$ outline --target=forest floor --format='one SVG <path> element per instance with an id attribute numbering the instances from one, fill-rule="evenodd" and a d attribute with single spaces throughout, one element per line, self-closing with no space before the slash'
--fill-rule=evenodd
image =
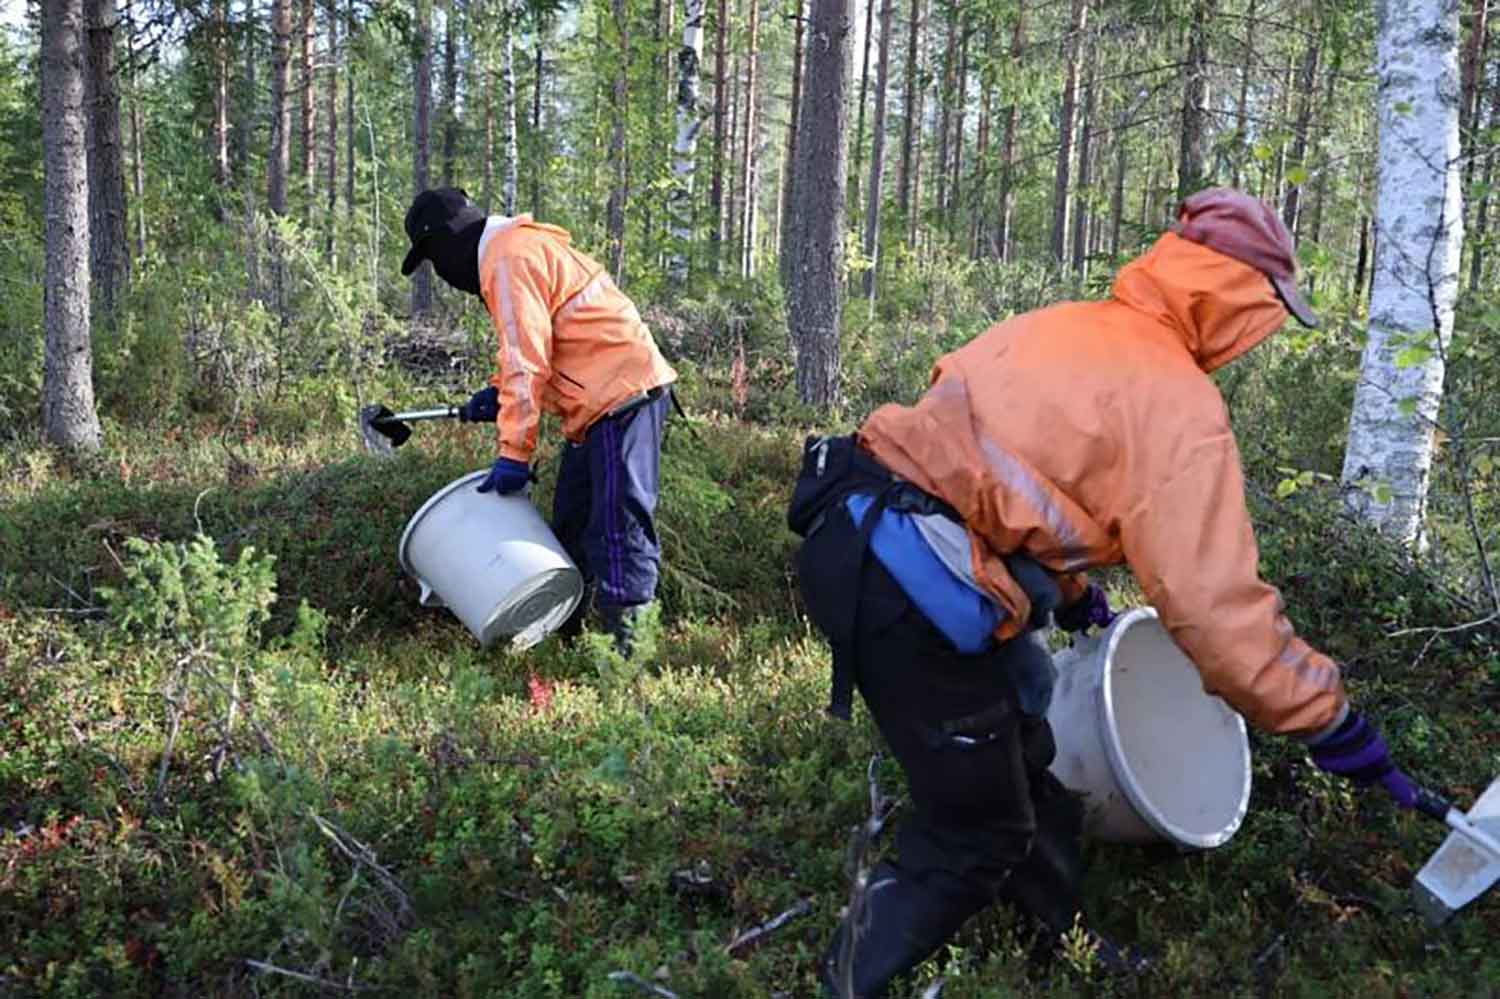
<path id="1" fill-rule="evenodd" d="M 347 995 L 553 997 L 816 995 L 812 968 L 847 896 L 846 842 L 870 809 L 866 771 L 880 740 L 862 709 L 848 725 L 825 717 L 829 653 L 800 613 L 783 513 L 803 431 L 709 416 L 690 434 L 674 426 L 665 450 L 663 617 L 649 666 L 599 655 L 599 641 L 482 651 L 447 611 L 422 609 L 394 554 L 404 521 L 439 486 L 489 461 L 490 439 L 472 428 L 425 424 L 391 461 L 360 454 L 351 428 L 198 420 L 167 431 L 113 429 L 111 458 L 72 464 L 24 439 L 0 447 L 0 996 L 204 996 Z M 1442 830 L 1316 772 L 1290 740 L 1253 736 L 1254 783 L 1248 819 L 1228 846 L 1205 852 L 1090 844 L 1089 907 L 1104 930 L 1158 955 L 1139 978 L 1109 978 L 1082 952 L 1041 970 L 1028 964 L 1025 926 L 1001 907 L 977 919 L 896 994 L 914 996 L 940 976 L 947 996 L 1500 996 L 1500 891 L 1432 930 L 1412 911 L 1407 890 Z M 1418 776 L 1466 802 L 1500 772 L 1500 657 L 1493 634 L 1388 636 L 1401 629 L 1450 624 L 1464 614 L 1438 583 L 1390 559 L 1341 520 L 1329 498 L 1309 489 L 1255 504 L 1265 574 L 1283 588 L 1298 629 L 1347 665 L 1348 686 Z M 875 771 L 887 794 L 901 794 L 900 771 L 887 759 Z M 545 510 L 557 438 L 553 428 L 537 499 Z M 741 935 L 793 909 L 785 924 L 747 941 Z M 1127 579 L 1110 575 L 1117 603 L 1133 599 Z"/>

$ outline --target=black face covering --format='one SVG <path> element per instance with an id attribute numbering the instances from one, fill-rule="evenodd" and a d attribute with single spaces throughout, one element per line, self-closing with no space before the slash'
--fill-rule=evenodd
<path id="1" fill-rule="evenodd" d="M 478 245 L 487 220 L 480 218 L 455 233 L 435 233 L 427 238 L 426 254 L 438 275 L 447 283 L 456 289 L 480 296 Z"/>

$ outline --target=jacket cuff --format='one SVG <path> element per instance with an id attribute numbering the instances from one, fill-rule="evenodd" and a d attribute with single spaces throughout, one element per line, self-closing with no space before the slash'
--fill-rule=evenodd
<path id="1" fill-rule="evenodd" d="M 499 457 L 523 463 L 529 465 L 532 456 L 532 452 L 520 449 L 512 446 L 506 443 L 502 442 L 499 448 Z"/>
<path id="2" fill-rule="evenodd" d="M 1310 748 L 1315 747 L 1335 733 L 1348 717 L 1351 709 L 1347 698 L 1340 706 L 1338 712 L 1329 724 L 1315 732 L 1297 736 Z"/>

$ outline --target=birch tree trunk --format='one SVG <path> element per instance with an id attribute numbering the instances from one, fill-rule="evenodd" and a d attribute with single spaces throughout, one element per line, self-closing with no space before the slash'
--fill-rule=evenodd
<path id="1" fill-rule="evenodd" d="M 458 18 L 458 5 L 456 0 L 448 0 L 444 10 L 444 27 L 442 77 L 443 92 L 441 154 L 441 171 L 442 185 L 446 187 L 455 186 L 455 161 L 457 142 L 457 97 L 458 83 L 456 30 Z M 507 12 L 501 10 L 502 25 L 507 19 Z"/>
<path id="2" fill-rule="evenodd" d="M 848 151 L 850 68 L 854 34 L 850 0 L 811 0 L 808 53 L 796 173 L 798 232 L 790 250 L 794 255 L 788 309 L 789 333 L 796 352 L 796 378 L 800 401 L 826 410 L 837 398 L 840 364 L 840 335 L 844 277 L 844 246 Z"/>
<path id="3" fill-rule="evenodd" d="M 287 207 L 287 178 L 290 168 L 290 115 L 289 94 L 290 86 L 291 0 L 273 0 L 271 10 L 272 49 L 271 96 L 271 126 L 270 145 L 267 161 L 267 204 L 270 211 L 277 215 L 285 215 Z"/>
<path id="4" fill-rule="evenodd" d="M 1090 216 L 1088 205 L 1089 189 L 1092 183 L 1092 148 L 1095 90 L 1094 45 L 1090 42 L 1085 45 L 1085 61 L 1087 65 L 1082 109 L 1078 125 L 1078 167 L 1076 188 L 1074 194 L 1074 216 L 1072 222 L 1072 266 L 1079 289 L 1083 287 L 1087 279 L 1088 239 Z"/>
<path id="5" fill-rule="evenodd" d="M 302 178 L 301 196 L 309 217 L 314 199 L 317 169 L 316 118 L 316 90 L 314 60 L 316 43 L 315 6 L 314 0 L 302 0 L 299 34 L 299 71 L 300 127 Z"/>
<path id="6" fill-rule="evenodd" d="M 1445 352 L 1452 329 L 1463 228 L 1459 174 L 1458 6 L 1456 0 L 1377 0 L 1377 71 L 1379 111 L 1379 171 L 1376 248 L 1369 334 L 1355 396 L 1342 477 L 1347 505 L 1358 516 L 1405 546 L 1419 548 L 1445 369 Z"/>
<path id="7" fill-rule="evenodd" d="M 668 198 L 668 211 L 673 248 L 668 263 L 668 275 L 673 284 L 681 286 L 686 283 L 689 271 L 689 256 L 694 236 L 693 217 L 693 194 L 698 136 L 704 122 L 699 109 L 699 70 L 702 52 L 705 0 L 683 0 L 684 14 L 682 44 L 677 53 L 677 80 L 676 137 L 673 149 L 673 166 L 674 182 Z"/>
<path id="8" fill-rule="evenodd" d="M 91 283 L 101 321 L 112 321 L 129 278 L 130 268 L 122 134 L 116 52 L 116 31 L 119 21 L 114 0 L 86 0 L 86 36 L 85 115 L 86 129 Z"/>
<path id="9" fill-rule="evenodd" d="M 729 11 L 727 0 L 718 0 L 716 9 L 715 90 L 712 161 L 709 206 L 711 220 L 710 237 L 710 271 L 716 275 L 720 273 L 722 248 L 724 241 L 724 175 L 726 128 L 728 101 L 726 73 Z"/>
<path id="10" fill-rule="evenodd" d="M 1241 185 L 1248 139 L 1248 116 L 1250 81 L 1255 71 L 1257 29 L 1256 25 L 1257 9 L 1257 0 L 1249 0 L 1246 18 L 1246 32 L 1244 42 L 1244 58 L 1240 68 L 1240 85 L 1236 104 L 1235 151 L 1233 162 L 1231 186 L 1238 189 Z"/>
<path id="11" fill-rule="evenodd" d="M 508 0 L 503 5 L 502 35 L 501 40 L 502 56 L 501 79 L 502 89 L 501 124 L 501 179 L 500 204 L 501 214 L 514 217 L 518 209 L 518 144 L 516 79 L 514 53 L 514 26 L 518 12 L 515 4 Z"/>
<path id="12" fill-rule="evenodd" d="M 997 256 L 1003 263 L 1011 260 L 1012 228 L 1014 207 L 1016 132 L 1018 121 L 1018 107 L 1013 97 L 1003 113 L 1004 124 L 1001 154 L 999 207 L 995 239 Z M 1018 5 L 1012 38 L 1010 54 L 1011 65 L 1019 72 L 1024 55 L 1025 41 L 1024 5 Z"/>
<path id="13" fill-rule="evenodd" d="M 749 15 L 748 19 L 749 47 L 746 57 L 746 86 L 741 155 L 741 182 L 743 186 L 742 219 L 740 225 L 740 250 L 741 276 L 748 279 L 755 275 L 755 246 L 759 185 L 759 159 L 758 154 L 760 119 L 758 104 L 759 94 L 758 80 L 760 7 L 762 0 L 749 0 Z"/>
<path id="14" fill-rule="evenodd" d="M 430 187 L 429 173 L 432 106 L 432 73 L 433 51 L 431 0 L 417 0 L 415 8 L 414 94 L 413 117 L 413 179 L 414 195 Z M 411 310 L 414 317 L 423 315 L 431 309 L 433 300 L 432 273 L 430 265 L 424 263 L 412 273 Z"/>
<path id="15" fill-rule="evenodd" d="M 545 65 L 544 54 L 548 23 L 539 13 L 535 18 L 534 61 L 534 73 L 531 118 L 531 133 L 539 142 L 542 131 L 543 92 L 545 76 Z M 532 213 L 540 218 L 544 212 L 543 203 L 544 191 L 543 182 L 545 171 L 539 163 L 531 172 L 531 193 L 530 204 Z"/>
<path id="16" fill-rule="evenodd" d="M 886 107 L 887 103 L 893 4 L 892 0 L 882 0 L 881 17 L 881 33 L 877 69 L 870 178 L 868 186 L 863 250 L 868 266 L 863 278 L 863 295 L 873 303 L 876 293 L 886 134 Z"/>
<path id="17" fill-rule="evenodd" d="M 1079 70 L 1084 32 L 1087 26 L 1088 0 L 1072 0 L 1063 94 L 1059 120 L 1059 142 L 1054 177 L 1053 221 L 1051 239 L 1051 254 L 1057 264 L 1062 265 L 1066 262 L 1072 159 Z"/>
<path id="18" fill-rule="evenodd" d="M 43 295 L 46 338 L 42 409 L 44 435 L 48 442 L 70 449 L 94 451 L 101 447 L 101 428 L 96 414 L 92 383 L 91 332 L 89 313 L 89 219 L 86 165 L 84 0 L 44 0 L 42 7 L 42 76 L 46 262 Z"/>
<path id="19" fill-rule="evenodd" d="M 216 214 L 220 221 L 224 221 L 222 195 L 230 187 L 231 177 L 229 139 L 229 59 L 228 0 L 214 0 L 213 8 L 214 108 L 213 141 L 214 167 L 214 179 L 221 193 L 219 203 L 216 207 Z"/>

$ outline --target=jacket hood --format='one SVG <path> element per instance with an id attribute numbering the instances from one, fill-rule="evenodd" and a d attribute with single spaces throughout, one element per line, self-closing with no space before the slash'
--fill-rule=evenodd
<path id="1" fill-rule="evenodd" d="M 1202 370 L 1210 373 L 1250 350 L 1284 325 L 1289 315 L 1266 275 L 1248 264 L 1168 232 L 1145 254 L 1123 267 L 1113 286 L 1113 298 L 1175 332 Z"/>

